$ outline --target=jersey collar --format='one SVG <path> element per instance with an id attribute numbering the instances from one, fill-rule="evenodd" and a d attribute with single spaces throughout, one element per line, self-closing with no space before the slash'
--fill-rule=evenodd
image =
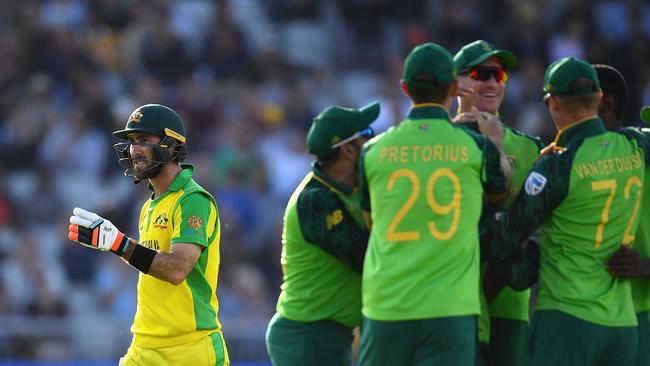
<path id="1" fill-rule="evenodd" d="M 175 178 L 170 185 L 166 193 L 178 191 L 180 189 L 185 186 L 185 185 L 190 178 L 192 178 L 193 174 L 194 167 L 190 164 L 180 164 L 182 170 Z M 153 186 L 149 182 L 148 187 L 149 191 L 154 192 Z M 164 194 L 157 198 L 159 198 L 167 194 Z M 152 198 L 153 194 L 152 192 Z"/>
<path id="2" fill-rule="evenodd" d="M 440 104 L 436 103 L 420 103 L 418 104 L 414 104 L 407 117 L 407 119 L 411 120 L 418 119 L 442 119 L 448 121 L 450 121 L 449 113 L 447 108 Z"/>
<path id="3" fill-rule="evenodd" d="M 313 178 L 330 189 L 337 191 L 346 196 L 351 196 L 355 193 L 355 189 L 347 186 L 333 179 L 325 174 L 320 168 L 317 161 L 313 161 L 312 166 Z"/>
<path id="4" fill-rule="evenodd" d="M 563 148 L 568 146 L 569 143 L 578 140 L 582 140 L 588 137 L 604 133 L 606 130 L 603 121 L 598 116 L 594 115 L 577 121 L 558 131 L 554 141 L 555 146 Z"/>

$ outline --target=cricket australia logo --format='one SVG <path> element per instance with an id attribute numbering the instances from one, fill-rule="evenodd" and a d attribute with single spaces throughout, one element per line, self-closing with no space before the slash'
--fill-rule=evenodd
<path id="1" fill-rule="evenodd" d="M 532 196 L 537 195 L 542 192 L 547 182 L 547 178 L 541 174 L 536 172 L 532 172 L 528 177 L 525 183 L 525 190 L 527 194 Z"/>
<path id="2" fill-rule="evenodd" d="M 162 214 L 158 216 L 154 222 L 154 223 L 153 227 L 157 229 L 167 229 L 168 225 L 168 220 L 167 215 L 166 213 L 162 213 Z"/>
<path id="3" fill-rule="evenodd" d="M 127 124 L 133 122 L 135 123 L 140 122 L 140 121 L 143 116 L 143 115 L 140 111 L 136 110 L 130 116 L 128 120 Z"/>
<path id="4" fill-rule="evenodd" d="M 202 226 L 202 220 L 200 217 L 196 216 L 190 216 L 188 220 L 188 223 L 190 227 L 196 230 Z"/>

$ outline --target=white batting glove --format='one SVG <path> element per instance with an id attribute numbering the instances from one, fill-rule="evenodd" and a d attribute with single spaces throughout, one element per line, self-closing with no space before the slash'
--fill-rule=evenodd
<path id="1" fill-rule="evenodd" d="M 120 256 L 123 254 L 128 244 L 129 238 L 119 231 L 110 221 L 103 218 L 96 214 L 77 207 L 73 211 L 73 216 L 70 217 L 70 223 L 68 236 L 70 240 L 75 241 L 87 247 L 104 251 L 110 251 Z"/>

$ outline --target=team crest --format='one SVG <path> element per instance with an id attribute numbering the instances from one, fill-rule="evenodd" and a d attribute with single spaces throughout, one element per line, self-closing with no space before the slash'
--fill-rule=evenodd
<path id="1" fill-rule="evenodd" d="M 166 229 L 168 226 L 168 221 L 167 214 L 165 213 L 163 213 L 157 217 L 154 222 L 154 228 L 159 229 Z"/>
<path id="2" fill-rule="evenodd" d="M 197 216 L 190 216 L 188 220 L 188 225 L 194 229 L 197 229 L 201 227 L 203 223 L 201 218 Z"/>
<path id="3" fill-rule="evenodd" d="M 547 182 L 547 178 L 541 174 L 536 172 L 531 172 L 527 179 L 525 183 L 525 190 L 527 194 L 532 196 L 537 195 L 542 192 Z"/>
<path id="4" fill-rule="evenodd" d="M 609 142 L 605 140 L 601 140 L 603 141 L 600 141 L 600 145 L 603 147 L 607 147 L 609 146 Z"/>
<path id="5" fill-rule="evenodd" d="M 512 169 L 515 169 L 517 166 L 517 161 L 516 156 L 512 155 L 507 155 L 507 160 Z"/>
<path id="6" fill-rule="evenodd" d="M 140 121 L 143 116 L 143 115 L 139 110 L 135 110 L 130 116 L 128 120 L 127 124 L 133 122 L 135 123 L 140 122 Z"/>
<path id="7" fill-rule="evenodd" d="M 326 226 L 328 230 L 329 230 L 343 221 L 343 214 L 341 210 L 339 209 L 335 209 L 331 214 L 327 215 L 326 220 Z"/>

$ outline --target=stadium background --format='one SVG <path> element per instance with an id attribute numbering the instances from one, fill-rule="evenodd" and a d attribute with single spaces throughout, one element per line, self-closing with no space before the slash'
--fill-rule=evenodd
<path id="1" fill-rule="evenodd" d="M 267 321 L 273 313 L 281 278 L 279 263 L 281 223 L 285 202 L 310 165 L 303 139 L 313 116 L 332 103 L 358 107 L 375 99 L 382 103 L 382 112 L 374 127 L 380 131 L 403 118 L 410 106 L 398 87 L 403 57 L 415 44 L 434 40 L 455 52 L 465 43 L 481 38 L 514 52 L 520 62 L 509 81 L 501 116 L 518 128 L 551 141 L 554 130 L 540 97 L 544 69 L 550 61 L 569 54 L 619 68 L 628 80 L 631 95 L 625 120 L 636 124 L 640 106 L 650 104 L 650 3 L 639 1 L 523 0 L 418 0 L 410 1 L 366 0 L 311 1 L 307 0 L 178 0 L 156 1 L 118 0 L 2 0 L 0 8 L 0 365 L 55 364 L 113 364 L 131 342 L 129 329 L 135 309 L 137 273 L 112 255 L 102 255 L 73 244 L 66 237 L 67 221 L 73 207 L 78 205 L 106 216 L 127 233 L 136 234 L 137 213 L 147 195 L 144 184 L 134 186 L 117 165 L 110 132 L 122 126 L 134 107 L 154 101 L 174 107 L 185 120 L 189 136 L 189 162 L 196 165 L 198 180 L 216 196 L 222 221 L 222 259 L 219 283 L 220 316 L 234 365 L 267 364 L 263 338 Z"/>

